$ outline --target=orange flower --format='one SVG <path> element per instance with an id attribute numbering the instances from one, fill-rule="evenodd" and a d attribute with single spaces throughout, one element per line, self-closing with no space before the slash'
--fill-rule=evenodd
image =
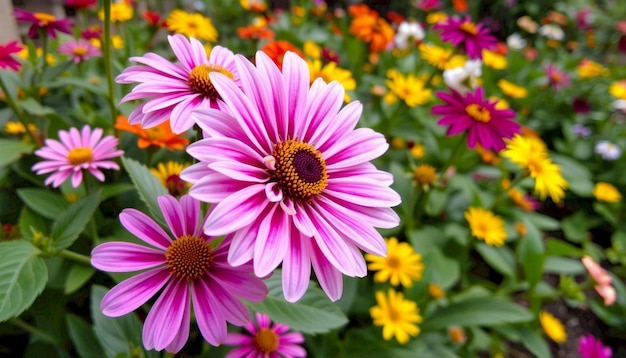
<path id="1" fill-rule="evenodd" d="M 146 129 L 142 128 L 140 124 L 133 125 L 129 123 L 127 117 L 120 115 L 117 119 L 115 126 L 116 129 L 126 131 L 140 136 L 138 143 L 139 148 L 144 149 L 151 146 L 166 147 L 170 150 L 183 150 L 185 146 L 189 143 L 188 139 L 173 133 L 168 119 L 157 126 Z"/>
<path id="2" fill-rule="evenodd" d="M 385 51 L 392 42 L 394 37 L 394 31 L 390 24 L 383 18 L 376 15 L 361 15 L 353 19 L 350 25 L 350 33 L 354 35 L 365 42 L 369 43 L 370 47 L 370 52 L 380 52 Z"/>
<path id="3" fill-rule="evenodd" d="M 612 284 L 612 278 L 594 259 L 587 255 L 585 255 L 581 260 L 583 265 L 587 270 L 595 283 L 594 287 L 598 294 L 603 298 L 605 306 L 608 306 L 614 304 L 616 300 L 616 291 Z"/>
<path id="4" fill-rule="evenodd" d="M 276 63 L 278 67 L 282 70 L 283 57 L 287 51 L 291 51 L 296 53 L 300 57 L 304 58 L 303 53 L 299 49 L 289 42 L 284 40 L 279 40 L 266 43 L 260 50 L 264 52 Z"/>
<path id="5" fill-rule="evenodd" d="M 453 8 L 456 12 L 466 12 L 468 9 L 468 4 L 466 0 L 452 0 Z"/>
<path id="6" fill-rule="evenodd" d="M 356 17 L 369 15 L 374 16 L 378 16 L 378 14 L 375 10 L 371 9 L 368 5 L 364 4 L 357 4 L 349 6 L 348 11 L 348 12 L 352 17 Z"/>

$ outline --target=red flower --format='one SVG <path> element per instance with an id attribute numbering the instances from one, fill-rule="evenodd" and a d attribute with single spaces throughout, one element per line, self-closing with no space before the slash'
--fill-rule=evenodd
<path id="1" fill-rule="evenodd" d="M 20 51 L 21 51 L 22 47 L 14 40 L 5 45 L 0 45 L 0 68 L 4 69 L 9 68 L 13 70 L 18 71 L 21 66 L 21 62 L 18 61 L 13 57 L 11 55 Z"/>
<path id="2" fill-rule="evenodd" d="M 15 9 L 14 14 L 17 21 L 29 22 L 31 25 L 28 32 L 28 37 L 33 38 L 37 38 L 40 29 L 43 29 L 51 38 L 56 39 L 56 31 L 68 34 L 72 34 L 72 29 L 73 25 L 71 21 L 67 19 L 63 19 L 57 20 L 53 15 L 46 13 L 33 13 L 20 9 Z"/>
<path id="3" fill-rule="evenodd" d="M 97 0 L 65 0 L 64 5 L 71 8 L 78 9 L 87 9 L 93 7 L 97 4 Z"/>

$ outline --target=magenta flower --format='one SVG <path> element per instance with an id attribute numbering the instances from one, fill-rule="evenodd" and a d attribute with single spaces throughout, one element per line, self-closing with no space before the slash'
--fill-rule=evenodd
<path id="1" fill-rule="evenodd" d="M 227 322 L 240 326 L 250 321 L 248 310 L 239 300 L 261 301 L 267 296 L 267 289 L 262 281 L 252 275 L 251 264 L 233 268 L 226 261 L 228 246 L 226 241 L 214 247 L 211 237 L 202 234 L 202 226 L 200 202 L 186 195 L 182 196 L 179 202 L 169 194 L 158 197 L 158 203 L 172 235 L 168 234 L 148 216 L 134 209 L 124 209 L 119 217 L 122 224 L 128 231 L 152 247 L 126 242 L 108 242 L 99 245 L 92 250 L 92 265 L 101 270 L 111 272 L 128 272 L 147 270 L 116 285 L 102 298 L 101 307 L 104 314 L 111 317 L 121 316 L 137 309 L 164 288 L 146 318 L 143 330 L 143 341 L 146 349 L 166 350 L 170 352 L 179 352 L 189 337 L 191 304 L 201 333 L 208 342 L 215 346 L 225 342 L 227 331 Z"/>
<path id="2" fill-rule="evenodd" d="M 129 117 L 129 123 L 134 124 L 141 123 L 144 128 L 153 127 L 163 122 L 169 118 L 172 130 L 176 133 L 181 133 L 191 128 L 195 123 L 194 109 L 203 108 L 223 108 L 223 104 L 209 77 L 210 72 L 218 72 L 224 74 L 239 85 L 239 76 L 232 51 L 220 46 L 214 46 L 207 60 L 206 50 L 200 42 L 193 38 L 188 39 L 182 35 L 167 36 L 169 43 L 179 62 L 173 63 L 154 53 L 148 53 L 141 57 L 133 57 L 129 59 L 142 65 L 128 67 L 116 78 L 117 82 L 122 84 L 141 83 L 122 99 L 121 103 L 133 100 L 148 98 L 150 99 L 133 110 Z"/>
<path id="3" fill-rule="evenodd" d="M 497 101 L 491 101 L 484 98 L 484 91 L 482 87 L 477 87 L 474 92 L 467 92 L 462 94 L 450 88 L 451 93 L 438 92 L 437 96 L 447 103 L 432 107 L 432 113 L 444 116 L 437 121 L 439 125 L 449 126 L 446 134 L 449 136 L 468 131 L 467 143 L 469 148 L 474 148 L 477 142 L 485 148 L 499 151 L 505 147 L 504 138 L 512 138 L 514 134 L 519 132 L 520 128 L 519 124 L 512 120 L 516 116 L 515 112 L 509 109 L 496 109 Z"/>
<path id="4" fill-rule="evenodd" d="M 82 38 L 77 40 L 71 40 L 62 44 L 58 46 L 57 51 L 62 54 L 70 55 L 73 62 L 78 64 L 83 61 L 87 60 L 92 57 L 99 57 L 103 55 L 100 49 L 94 46 L 88 41 Z"/>
<path id="5" fill-rule="evenodd" d="M 116 149 L 119 140 L 113 136 L 102 137 L 103 131 L 100 127 L 93 130 L 86 124 L 79 133 L 78 128 L 70 128 L 68 132 L 61 129 L 58 133 L 60 141 L 46 138 L 45 146 L 35 151 L 35 154 L 45 160 L 36 164 L 32 168 L 38 175 L 55 172 L 44 181 L 47 186 L 51 183 L 53 187 L 58 187 L 71 176 L 72 187 L 77 187 L 81 184 L 83 177 L 83 170 L 86 170 L 100 181 L 104 181 L 105 177 L 99 169 L 110 169 L 119 170 L 118 164 L 108 159 L 121 156 L 124 152 Z"/>
<path id="6" fill-rule="evenodd" d="M 470 59 L 482 59 L 482 49 L 491 49 L 497 45 L 497 39 L 489 33 L 489 30 L 482 25 L 472 22 L 468 15 L 463 19 L 457 16 L 452 16 L 445 20 L 434 25 L 432 29 L 441 30 L 441 37 L 444 41 L 449 42 L 456 46 L 463 45 L 466 52 Z"/>
<path id="7" fill-rule="evenodd" d="M 386 255 L 386 244 L 374 227 L 391 228 L 398 225 L 400 219 L 390 207 L 400 204 L 400 196 L 390 188 L 393 178 L 389 173 L 379 171 L 369 162 L 383 154 L 389 148 L 384 136 L 367 128 L 355 129 L 362 112 L 362 104 L 354 101 L 343 108 L 344 87 L 337 82 L 325 83 L 320 77 L 309 87 L 309 71 L 305 61 L 290 51 L 284 57 L 282 72 L 264 52 L 256 52 L 256 67 L 243 56 L 237 55 L 235 60 L 241 75 L 241 89 L 225 75 L 211 74 L 211 80 L 227 105 L 225 111 L 210 109 L 197 111 L 198 123 L 206 138 L 189 146 L 186 151 L 200 161 L 181 173 L 182 179 L 193 184 L 189 193 L 201 201 L 214 203 L 205 227 L 206 235 L 228 235 L 232 240 L 228 261 L 236 267 L 253 259 L 255 275 L 262 277 L 270 273 L 282 262 L 283 293 L 288 301 L 295 301 L 301 298 L 308 286 L 312 265 L 321 286 L 333 301 L 342 295 L 342 274 L 361 277 L 367 274 L 366 264 L 359 249 L 378 255 Z"/>
<path id="8" fill-rule="evenodd" d="M 578 347 L 577 351 L 581 356 L 583 358 L 612 358 L 612 349 L 609 347 L 605 347 L 600 340 L 597 340 L 592 334 L 588 334 L 580 338 Z"/>
<path id="9" fill-rule="evenodd" d="M 549 83 L 556 92 L 566 87 L 569 87 L 571 83 L 570 80 L 570 75 L 552 64 L 548 64 L 545 68 L 546 75 Z"/>
<path id="10" fill-rule="evenodd" d="M 31 23 L 28 33 L 28 37 L 34 39 L 38 37 L 40 29 L 45 30 L 48 36 L 54 39 L 56 38 L 56 31 L 68 34 L 72 34 L 73 23 L 67 19 L 63 19 L 57 20 L 56 17 L 51 14 L 38 12 L 33 13 L 20 9 L 15 9 L 14 14 L 17 21 L 21 21 Z"/>
<path id="11" fill-rule="evenodd" d="M 241 346 L 226 354 L 225 358 L 256 357 L 272 358 L 287 357 L 306 357 L 307 354 L 304 348 L 299 345 L 304 342 L 304 338 L 302 334 L 298 332 L 294 332 L 286 333 L 290 329 L 287 325 L 276 323 L 270 326 L 270 316 L 256 312 L 256 326 L 252 321 L 242 326 L 251 334 L 233 333 L 229 333 L 226 338 L 224 344 Z"/>
<path id="12" fill-rule="evenodd" d="M 18 71 L 22 65 L 20 61 L 16 60 L 12 55 L 21 51 L 22 47 L 18 43 L 16 40 L 10 42 L 5 45 L 0 45 L 0 68 L 4 69 L 9 68 L 15 71 Z"/>

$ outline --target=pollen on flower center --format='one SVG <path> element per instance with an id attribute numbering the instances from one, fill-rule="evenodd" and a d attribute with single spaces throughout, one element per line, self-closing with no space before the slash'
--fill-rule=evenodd
<path id="1" fill-rule="evenodd" d="M 211 82 L 209 77 L 209 73 L 214 72 L 219 72 L 228 76 L 229 78 L 234 79 L 234 75 L 226 69 L 217 65 L 210 65 L 202 64 L 193 68 L 189 76 L 188 83 L 193 91 L 211 99 L 215 99 L 219 98 L 219 94 Z"/>
<path id="2" fill-rule="evenodd" d="M 272 178 L 287 196 L 293 200 L 307 200 L 316 195 L 320 194 L 327 185 L 327 175 L 325 162 L 320 152 L 311 145 L 307 143 L 300 142 L 293 140 L 288 140 L 276 145 L 273 155 L 275 159 L 275 170 L 271 171 Z"/>
<path id="3" fill-rule="evenodd" d="M 488 123 L 491 119 L 491 115 L 490 111 L 486 108 L 478 104 L 474 103 L 466 106 L 465 109 L 466 113 L 473 119 L 478 122 Z"/>
<path id="4" fill-rule="evenodd" d="M 57 19 L 53 15 L 46 13 L 37 12 L 33 14 L 36 19 L 41 23 L 41 26 L 48 26 L 49 24 L 50 23 L 55 21 Z"/>
<path id="5" fill-rule="evenodd" d="M 267 354 L 275 352 L 278 347 L 279 342 L 279 338 L 276 333 L 272 330 L 268 328 L 260 328 L 256 333 L 254 337 L 254 344 L 258 351 Z"/>
<path id="6" fill-rule="evenodd" d="M 475 35 L 479 32 L 478 31 L 475 24 L 473 22 L 465 21 L 460 25 L 460 29 L 464 32 L 470 35 Z"/>
<path id="7" fill-rule="evenodd" d="M 386 260 L 387 260 L 387 265 L 392 269 L 397 269 L 400 267 L 401 263 L 399 257 L 395 256 L 388 256 Z"/>
<path id="8" fill-rule="evenodd" d="M 74 54 L 78 56 L 82 56 L 86 55 L 88 51 L 87 48 L 86 48 L 82 46 L 77 46 L 73 51 Z"/>
<path id="9" fill-rule="evenodd" d="M 164 138 L 166 133 L 165 132 L 162 128 L 158 127 L 155 127 L 151 128 L 145 129 L 145 131 L 148 137 L 148 139 L 152 140 L 156 140 Z"/>
<path id="10" fill-rule="evenodd" d="M 172 274 L 178 278 L 183 279 L 190 280 L 198 278 L 205 274 L 210 267 L 213 260 L 213 251 L 210 244 L 203 239 L 195 236 L 187 235 L 175 239 L 169 247 L 166 254 L 166 266 Z"/>
<path id="11" fill-rule="evenodd" d="M 88 147 L 76 147 L 69 151 L 67 158 L 69 162 L 73 165 L 79 165 L 85 163 L 91 162 L 93 158 L 92 150 Z"/>

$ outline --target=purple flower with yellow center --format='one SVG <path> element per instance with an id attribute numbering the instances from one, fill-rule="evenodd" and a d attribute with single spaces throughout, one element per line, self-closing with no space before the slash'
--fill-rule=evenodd
<path id="1" fill-rule="evenodd" d="M 141 64 L 127 68 L 116 78 L 116 82 L 123 84 L 139 83 L 133 90 L 122 99 L 120 103 L 141 99 L 149 99 L 132 111 L 128 118 L 131 124 L 140 124 L 145 128 L 151 128 L 165 121 L 169 118 L 172 130 L 178 134 L 186 131 L 194 125 L 196 116 L 193 111 L 199 108 L 224 108 L 223 102 L 211 81 L 209 74 L 213 72 L 218 72 L 224 74 L 234 83 L 239 84 L 238 70 L 235 65 L 233 52 L 222 46 L 213 47 L 208 58 L 204 47 L 198 40 L 179 35 L 168 36 L 169 43 L 178 60 L 177 64 L 173 63 L 154 53 L 148 53 L 141 57 L 131 57 L 130 60 Z"/>
<path id="2" fill-rule="evenodd" d="M 312 267 L 321 286 L 332 300 L 340 299 L 342 292 L 342 274 L 361 278 L 368 273 L 361 250 L 380 256 L 386 255 L 386 244 L 376 228 L 391 228 L 398 225 L 400 217 L 390 208 L 401 203 L 400 196 L 390 188 L 393 178 L 391 174 L 378 170 L 370 161 L 382 155 L 389 148 L 384 136 L 368 128 L 355 128 L 362 114 L 362 105 L 355 101 L 342 108 L 345 90 L 337 81 L 327 83 L 319 77 L 309 86 L 310 73 L 306 62 L 293 52 L 285 53 L 281 71 L 268 55 L 257 51 L 255 65 L 239 54 L 234 59 L 241 75 L 241 89 L 225 75 L 211 72 L 210 79 L 227 106 L 226 110 L 206 109 L 197 111 L 198 123 L 206 138 L 190 145 L 186 151 L 199 161 L 181 173 L 182 179 L 192 183 L 189 194 L 204 202 L 213 203 L 205 228 L 206 235 L 225 235 L 232 240 L 228 260 L 234 267 L 253 260 L 255 275 L 265 277 L 282 263 L 283 292 L 288 302 L 300 299 L 308 287 Z"/>
<path id="3" fill-rule="evenodd" d="M 56 31 L 68 34 L 72 34 L 73 23 L 67 19 L 63 19 L 57 20 L 55 16 L 51 14 L 39 12 L 33 13 L 20 9 L 15 9 L 14 14 L 17 21 L 19 21 L 31 23 L 28 33 L 28 37 L 34 39 L 38 37 L 40 29 L 44 30 L 47 35 L 56 40 Z"/>
<path id="4" fill-rule="evenodd" d="M 597 339 L 591 334 L 588 334 L 580 338 L 578 347 L 577 351 L 581 356 L 581 358 L 611 358 L 613 357 L 611 348 L 603 345 L 601 341 Z"/>
<path id="5" fill-rule="evenodd" d="M 478 87 L 472 92 L 460 93 L 450 88 L 451 93 L 443 92 L 438 92 L 437 96 L 447 103 L 433 106 L 431 112 L 442 116 L 437 123 L 440 125 L 449 126 L 446 134 L 450 136 L 463 132 L 467 132 L 467 143 L 469 148 L 474 148 L 477 143 L 486 149 L 497 151 L 505 148 L 504 138 L 512 138 L 520 129 L 519 124 L 512 120 L 516 114 L 513 110 L 496 108 L 497 100 L 489 100 L 484 97 L 484 91 L 482 87 Z"/>
<path id="6" fill-rule="evenodd" d="M 77 40 L 71 40 L 62 44 L 58 46 L 57 51 L 62 54 L 65 54 L 71 56 L 72 61 L 77 64 L 83 61 L 87 60 L 92 57 L 99 57 L 103 55 L 100 49 L 92 45 L 88 40 L 82 38 Z"/>
<path id="7" fill-rule="evenodd" d="M 157 200 L 171 234 L 169 234 L 148 216 L 135 209 L 124 209 L 119 217 L 122 224 L 131 234 L 153 247 L 127 242 L 106 242 L 95 247 L 92 252 L 92 265 L 101 270 L 111 272 L 142 272 L 116 285 L 103 297 L 100 306 L 104 314 L 111 317 L 118 317 L 136 310 L 163 289 L 147 315 L 143 329 L 143 342 L 146 349 L 165 350 L 175 353 L 181 350 L 189 337 L 191 306 L 202 335 L 210 344 L 216 346 L 225 342 L 227 334 L 227 321 L 240 327 L 250 321 L 248 309 L 238 300 L 261 301 L 267 296 L 267 288 L 260 278 L 253 277 L 251 264 L 234 268 L 227 263 L 228 242 L 224 241 L 214 246 L 213 238 L 202 234 L 203 219 L 201 215 L 200 202 L 186 195 L 181 197 L 180 202 L 170 195 L 162 195 Z"/>
<path id="8" fill-rule="evenodd" d="M 304 336 L 298 332 L 289 332 L 289 326 L 278 323 L 272 323 L 269 316 L 261 313 L 256 313 L 256 323 L 250 322 L 242 327 L 250 334 L 240 333 L 229 333 L 224 343 L 227 345 L 235 345 L 240 346 L 226 354 L 225 358 L 256 357 L 278 358 L 283 357 L 306 357 L 307 353 L 305 349 L 299 345 L 304 342 Z"/>
<path id="9" fill-rule="evenodd" d="M 441 30 L 440 36 L 443 40 L 451 43 L 455 46 L 463 45 L 464 50 L 471 59 L 482 59 L 482 50 L 494 48 L 497 44 L 497 39 L 489 33 L 489 30 L 479 23 L 472 22 L 470 17 L 461 18 L 457 16 L 452 16 L 441 22 L 434 25 L 432 29 Z"/>
<path id="10" fill-rule="evenodd" d="M 45 146 L 33 152 L 45 160 L 36 164 L 31 168 L 40 175 L 55 172 L 44 181 L 46 185 L 52 184 L 53 187 L 58 187 L 71 176 L 72 187 L 78 187 L 83 179 L 83 171 L 87 171 L 100 181 L 104 181 L 105 176 L 99 169 L 110 169 L 119 170 L 119 166 L 116 162 L 109 160 L 120 156 L 125 152 L 116 149 L 119 140 L 113 136 L 103 136 L 103 130 L 99 128 L 92 129 L 86 125 L 80 131 L 76 128 L 70 128 L 69 131 L 59 130 L 59 141 L 52 139 L 46 139 Z"/>
<path id="11" fill-rule="evenodd" d="M 571 76 L 567 73 L 563 71 L 556 66 L 549 63 L 545 68 L 545 72 L 549 83 L 556 92 L 566 87 L 569 87 L 571 83 L 570 78 Z"/>

